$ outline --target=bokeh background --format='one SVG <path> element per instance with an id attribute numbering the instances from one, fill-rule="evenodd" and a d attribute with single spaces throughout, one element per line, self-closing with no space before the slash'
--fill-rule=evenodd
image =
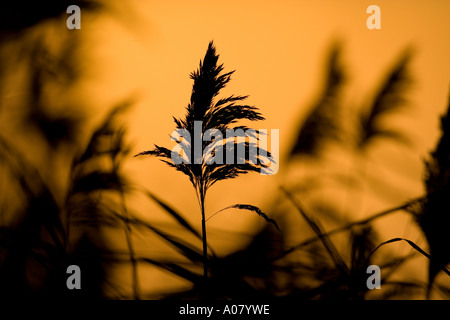
<path id="1" fill-rule="evenodd" d="M 173 117 L 184 116 L 193 84 L 188 75 L 197 68 L 206 51 L 209 41 L 213 40 L 226 71 L 236 70 L 229 85 L 223 90 L 222 95 L 249 95 L 247 102 L 258 107 L 266 119 L 254 127 L 280 130 L 280 153 L 279 172 L 272 176 L 253 174 L 216 184 L 207 195 L 206 211 L 211 214 L 233 203 L 250 203 L 260 207 L 279 223 L 281 231 L 271 230 L 266 239 L 269 248 L 288 248 L 314 235 L 280 189 L 280 185 L 292 191 L 314 217 L 328 230 L 402 204 L 424 194 L 425 160 L 440 138 L 439 118 L 447 109 L 450 78 L 449 8 L 447 1 L 283 1 L 130 1 L 99 2 L 81 8 L 81 30 L 67 30 L 65 5 L 50 2 L 24 14 L 17 5 L 8 5 L 2 18 L 0 110 L 1 136 L 44 182 L 57 205 L 64 206 L 73 176 L 73 161 L 83 153 L 94 133 L 118 104 L 130 104 L 121 117 L 129 152 L 123 158 L 121 171 L 131 187 L 124 200 L 130 215 L 185 239 L 186 231 L 154 201 L 138 190 L 145 188 L 180 212 L 187 221 L 200 230 L 200 212 L 194 191 L 186 177 L 153 158 L 132 158 L 134 154 L 152 148 L 153 144 L 172 146 L 169 135 L 174 129 Z M 323 94 L 332 48 L 338 48 L 339 65 L 346 78 L 339 95 L 344 123 L 350 134 L 357 129 L 353 120 L 374 98 L 388 73 L 406 53 L 410 54 L 408 69 L 410 84 L 405 91 L 401 107 L 380 120 L 383 126 L 394 129 L 407 139 L 374 138 L 358 155 L 344 143 L 324 143 L 318 155 L 291 154 L 301 127 Z M 246 248 L 268 227 L 263 219 L 251 213 L 228 210 L 208 221 L 208 241 L 219 257 L 226 257 Z M 6 229 L 19 228 L 29 212 L 21 192 L 23 185 L 3 164 L 0 184 L 1 224 Z M 138 268 L 139 289 L 143 298 L 156 298 L 193 287 L 192 283 L 155 265 L 139 263 Z M 413 216 L 406 212 L 396 212 L 373 222 L 377 244 L 395 237 L 408 238 L 426 250 L 427 243 Z M 132 298 L 130 265 L 110 262 L 106 265 L 109 284 L 100 295 L 110 298 Z M 174 258 L 178 253 L 156 236 L 135 229 L 132 234 L 136 254 L 159 259 Z M 84 233 L 101 235 L 101 247 L 118 251 L 127 249 L 123 231 L 104 226 L 88 231 L 78 225 L 79 231 L 71 234 L 75 244 Z M 410 280 L 427 282 L 428 259 L 418 255 L 406 262 L 396 274 L 398 282 Z M 381 30 L 368 30 L 366 9 L 371 3 L 381 7 Z M 396 256 L 408 255 L 414 250 L 406 243 L 395 243 L 378 253 Z M 39 271 L 29 271 L 25 287 L 39 288 Z M 424 290 L 409 291 L 404 288 L 402 297 L 423 299 Z M 336 239 L 336 247 L 347 256 L 348 239 Z M 299 281 L 281 277 L 276 283 L 295 283 Z M 438 280 L 448 284 L 448 276 L 440 274 Z M 442 293 L 435 291 L 432 298 L 445 298 Z"/>

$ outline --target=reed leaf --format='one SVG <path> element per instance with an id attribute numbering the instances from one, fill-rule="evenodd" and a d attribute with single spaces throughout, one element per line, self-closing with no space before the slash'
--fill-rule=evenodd
<path id="1" fill-rule="evenodd" d="M 334 262 L 336 267 L 340 272 L 342 274 L 349 275 L 349 270 L 346 264 L 338 251 L 330 239 L 329 235 L 321 230 L 323 229 L 318 222 L 308 215 L 306 213 L 303 207 L 298 200 L 293 195 L 283 188 L 282 189 L 283 191 L 291 201 L 301 215 L 317 236 L 321 241 L 324 247 Z"/>
<path id="2" fill-rule="evenodd" d="M 275 220 L 270 218 L 259 208 L 255 206 L 247 204 L 234 204 L 220 210 L 207 219 L 208 220 L 214 216 L 215 215 L 225 210 L 230 209 L 235 209 L 246 210 L 254 212 L 264 219 L 266 221 L 272 224 L 278 229 L 276 230 L 280 230 L 278 225 Z"/>
<path id="3" fill-rule="evenodd" d="M 182 255 L 190 260 L 194 263 L 202 262 L 203 259 L 201 251 L 191 244 L 175 236 L 167 234 L 158 228 L 149 224 L 143 222 L 135 219 L 129 219 L 128 223 L 138 226 L 144 227 L 150 230 L 173 246 L 177 248 Z"/>
<path id="4" fill-rule="evenodd" d="M 170 272 L 182 278 L 192 282 L 193 283 L 200 283 L 202 279 L 201 276 L 200 276 L 193 272 L 179 265 L 172 262 L 168 262 L 160 261 L 153 259 L 149 258 L 139 257 L 137 260 L 140 262 L 148 263 L 155 266 Z"/>
<path id="5" fill-rule="evenodd" d="M 385 241 L 380 244 L 373 250 L 372 254 L 374 253 L 380 248 L 385 245 L 396 242 L 403 241 L 407 242 L 411 247 L 432 261 L 433 260 L 431 255 L 429 254 L 419 246 L 412 241 L 404 238 L 394 238 L 389 240 Z M 450 271 L 445 266 L 441 266 L 441 270 L 443 270 L 446 274 L 450 276 Z"/>
<path id="6" fill-rule="evenodd" d="M 201 236 L 199 232 L 192 227 L 190 223 L 182 217 L 183 216 L 179 213 L 171 206 L 165 202 L 149 191 L 146 191 L 147 196 L 153 200 L 171 216 L 183 227 L 188 231 L 199 239 L 201 239 Z"/>

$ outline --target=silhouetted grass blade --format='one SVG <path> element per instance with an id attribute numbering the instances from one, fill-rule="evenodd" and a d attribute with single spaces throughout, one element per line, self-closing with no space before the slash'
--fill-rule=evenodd
<path id="1" fill-rule="evenodd" d="M 196 248 L 196 247 L 177 237 L 166 233 L 154 226 L 152 226 L 142 221 L 136 220 L 129 220 L 128 222 L 135 225 L 140 225 L 147 228 L 168 242 L 179 250 L 181 254 L 190 260 L 195 263 L 202 262 L 203 259 L 201 251 Z"/>
<path id="2" fill-rule="evenodd" d="M 194 283 L 199 283 L 202 279 L 202 277 L 196 274 L 185 268 L 184 268 L 177 264 L 169 262 L 164 262 L 153 259 L 141 257 L 140 257 L 136 260 L 143 262 L 149 263 L 155 266 L 159 267 L 172 273 L 182 278 L 190 281 Z"/>
<path id="3" fill-rule="evenodd" d="M 201 236 L 198 231 L 193 228 L 178 212 L 165 202 L 160 199 L 152 193 L 150 191 L 146 191 L 147 196 L 153 200 L 154 201 L 169 214 L 182 226 L 198 238 L 201 239 Z"/>
<path id="4" fill-rule="evenodd" d="M 182 254 L 190 260 L 195 263 L 201 263 L 203 259 L 201 251 L 196 248 L 195 247 L 176 237 L 171 235 L 169 235 L 154 227 L 150 227 L 154 232 L 174 246 L 179 249 Z"/>
<path id="5" fill-rule="evenodd" d="M 231 205 L 217 212 L 209 218 L 208 219 L 208 220 L 218 213 L 228 209 L 235 209 L 246 210 L 251 211 L 256 213 L 266 221 L 272 224 L 278 229 L 276 230 L 280 230 L 278 225 L 275 220 L 270 218 L 259 208 L 255 206 L 247 204 L 234 204 L 236 205 Z"/>
<path id="6" fill-rule="evenodd" d="M 308 215 L 306 213 L 299 201 L 291 194 L 283 188 L 282 189 L 288 197 L 311 228 L 315 232 L 317 236 L 321 241 L 327 251 L 338 269 L 343 274 L 349 274 L 349 270 L 347 266 L 338 251 L 333 244 L 327 234 L 323 232 L 318 222 L 315 221 Z"/>
<path id="7" fill-rule="evenodd" d="M 432 258 L 431 256 L 416 244 L 412 241 L 404 238 L 394 238 L 383 242 L 376 247 L 373 251 L 372 254 L 376 251 L 381 247 L 387 244 L 393 243 L 395 242 L 404 241 L 408 243 L 411 247 L 420 253 L 424 256 L 431 260 Z M 440 269 L 442 270 L 448 275 L 450 276 L 450 271 L 444 266 Z"/>

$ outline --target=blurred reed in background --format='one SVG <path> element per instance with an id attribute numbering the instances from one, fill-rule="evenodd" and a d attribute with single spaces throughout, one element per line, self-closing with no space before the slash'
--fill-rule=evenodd
<path id="1" fill-rule="evenodd" d="M 52 48 L 35 32 L 43 24 L 64 14 L 68 3 L 49 1 L 46 5 L 40 4 L 19 17 L 6 14 L 2 15 L 0 72 L 2 77 L 0 120 L 3 125 L 0 131 L 0 291 L 1 297 L 113 299 L 204 299 L 201 283 L 205 262 L 202 233 L 185 218 L 189 214 L 176 209 L 170 202 L 175 193 L 162 198 L 135 183 L 124 173 L 123 164 L 131 157 L 126 132 L 134 124 L 125 122 L 124 116 L 137 100 L 134 96 L 100 108 L 107 110 L 96 115 L 97 122 L 84 106 L 74 106 L 74 101 L 58 100 L 48 83 L 57 83 L 60 88 L 74 88 L 74 81 L 85 76 L 77 66 L 76 46 L 81 39 L 77 37 L 63 38 L 55 56 Z M 289 168 L 300 168 L 304 174 L 299 178 L 289 172 L 278 193 L 267 195 L 275 203 L 267 215 L 276 219 L 279 231 L 269 225 L 255 235 L 249 246 L 227 255 L 217 256 L 211 246 L 208 261 L 210 284 L 209 299 L 240 299 L 266 297 L 292 301 L 304 299 L 344 299 L 449 298 L 447 225 L 448 219 L 449 113 L 442 118 L 442 136 L 426 162 L 427 175 L 424 180 L 426 193 L 360 219 L 352 219 L 362 206 L 363 196 L 355 197 L 351 190 L 372 187 L 389 190 L 389 184 L 379 173 L 368 170 L 370 147 L 387 143 L 414 148 L 414 139 L 397 127 L 391 119 L 408 113 L 408 97 L 414 82 L 409 66 L 414 57 L 413 49 L 407 48 L 396 57 L 373 95 L 360 106 L 349 106 L 344 102 L 343 92 L 349 80 L 342 61 L 342 40 L 331 44 L 326 60 L 322 91 L 306 119 L 298 123 L 297 134 L 287 160 Z M 380 238 L 379 220 L 399 212 L 411 216 L 427 238 L 428 247 L 400 235 L 390 239 Z M 143 215 L 151 216 L 152 212 L 137 212 L 129 206 L 130 196 L 137 193 L 158 206 L 172 221 L 172 228 L 142 220 Z M 145 274 L 150 266 L 181 280 L 184 288 L 162 290 L 157 294 L 144 290 Z M 26 93 L 18 100 L 9 100 L 7 84 L 14 72 L 7 68 L 19 65 Z M 404 266 L 419 256 L 429 260 L 428 282 L 410 277 Z M 66 289 L 66 267 L 72 264 L 80 265 L 82 272 L 82 291 Z M 382 272 L 382 290 L 368 290 L 366 268 L 372 264 L 380 265 Z M 324 187 L 330 180 L 348 195 L 342 206 L 324 192 Z M 330 161 L 330 155 L 343 152 L 351 164 L 349 168 Z M 404 242 L 412 248 L 404 255 L 388 249 L 393 242 Z M 105 6 L 84 2 L 73 2 L 92 12 L 101 12 Z M 147 248 L 159 248 L 165 254 L 151 255 Z M 19 12 L 16 1 L 4 13 Z M 229 97 L 227 102 L 238 101 L 243 97 Z M 20 52 L 20 56 L 8 57 L 10 52 Z M 318 192 L 320 202 L 310 196 Z"/>

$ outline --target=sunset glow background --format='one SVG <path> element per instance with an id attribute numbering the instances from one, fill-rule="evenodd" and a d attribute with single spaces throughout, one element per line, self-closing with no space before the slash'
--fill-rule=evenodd
<path id="1" fill-rule="evenodd" d="M 71 158 L 86 145 L 89 137 L 113 105 L 129 99 L 134 102 L 124 118 L 132 151 L 125 162 L 125 173 L 134 186 L 144 187 L 171 204 L 200 230 L 200 212 L 193 188 L 187 178 L 156 159 L 132 158 L 134 154 L 151 148 L 155 145 L 174 146 L 168 135 L 176 128 L 171 118 L 184 116 L 193 84 L 188 75 L 197 68 L 206 51 L 208 42 L 213 40 L 226 71 L 237 70 L 221 95 L 250 95 L 246 103 L 259 107 L 266 121 L 254 124 L 255 129 L 280 129 L 280 171 L 274 176 L 251 174 L 215 185 L 207 196 L 206 209 L 209 215 L 231 204 L 246 203 L 257 205 L 270 214 L 270 208 L 287 206 L 276 201 L 281 185 L 289 187 L 297 181 L 313 176 L 322 181 L 322 187 L 303 201 L 311 207 L 318 202 L 334 205 L 345 222 L 360 219 L 423 194 L 424 161 L 439 139 L 439 118 L 447 105 L 450 81 L 449 2 L 441 0 L 423 1 L 270 1 L 131 1 L 107 1 L 104 11 L 82 13 L 81 30 L 66 30 L 67 15 L 48 20 L 2 43 L 0 54 L 3 62 L 1 98 L 0 123 L 2 132 L 40 171 L 56 194 L 62 198 L 66 191 Z M 342 62 L 348 77 L 344 97 L 349 106 L 361 105 L 371 98 L 388 70 L 406 48 L 413 48 L 410 72 L 413 82 L 406 107 L 389 119 L 389 123 L 411 137 L 412 145 L 401 145 L 387 141 L 376 141 L 367 152 L 366 173 L 380 177 L 383 183 L 376 188 L 368 182 L 364 188 L 347 188 L 327 181 L 327 173 L 336 169 L 351 173 L 354 162 L 345 151 L 332 148 L 324 151 L 327 165 L 285 160 L 295 141 L 297 130 L 321 91 L 328 51 L 336 40 L 342 44 Z M 79 115 L 82 120 L 75 143 L 66 149 L 51 150 L 33 128 L 25 127 L 20 120 L 26 112 L 22 107 L 29 89 L 25 47 L 28 41 L 39 41 L 53 57 L 68 54 L 80 77 L 68 87 L 56 77 L 45 82 L 45 100 L 48 113 Z M 225 255 L 244 247 L 266 223 L 259 216 L 229 210 L 208 222 L 208 239 L 218 254 Z M 382 241 L 395 237 L 411 238 L 426 249 L 426 242 L 411 217 L 406 214 L 396 214 L 379 220 L 376 225 Z M 157 268 L 139 267 L 141 290 L 152 297 L 187 284 Z M 139 218 L 159 223 L 177 232 L 172 220 L 157 205 L 135 192 L 126 202 Z M 309 231 L 301 232 L 294 228 L 299 218 L 286 210 L 285 216 L 276 216 L 288 244 L 295 244 L 310 235 Z M 136 244 L 140 252 L 156 256 L 168 254 L 164 247 L 136 233 Z M 376 3 L 381 9 L 381 30 L 368 30 L 366 7 Z M 427 260 L 417 257 L 404 273 L 425 281 Z M 125 267 L 114 271 L 120 285 L 127 291 L 129 276 Z M 123 247 L 123 240 L 106 230 L 112 246 Z M 411 250 L 406 244 L 392 245 L 395 253 Z M 66 43 L 75 37 L 76 47 L 67 47 Z M 2 192 L 8 199 L 7 185 L 1 185 Z M 357 206 L 348 205 L 357 198 Z"/>

